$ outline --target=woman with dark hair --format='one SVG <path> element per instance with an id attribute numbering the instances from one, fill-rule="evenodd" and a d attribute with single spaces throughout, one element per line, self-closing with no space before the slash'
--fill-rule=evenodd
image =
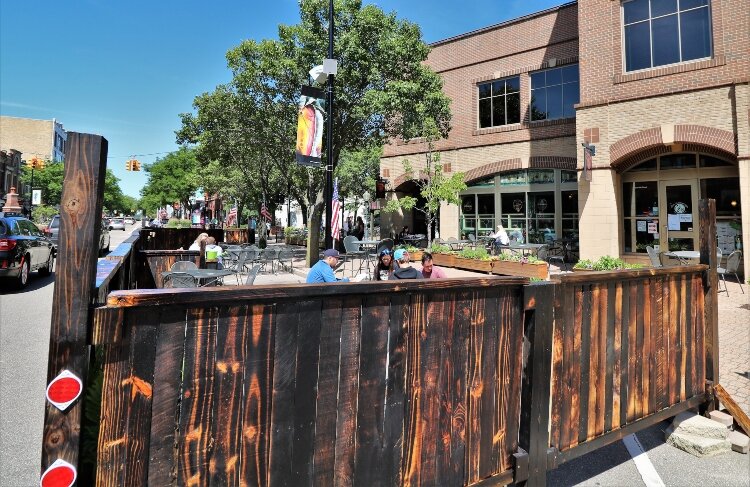
<path id="1" fill-rule="evenodd" d="M 382 249 L 379 255 L 377 266 L 376 265 L 374 276 L 374 280 L 388 280 L 390 276 L 394 269 L 393 262 L 393 258 L 389 249 Z"/>
<path id="2" fill-rule="evenodd" d="M 365 225 L 363 220 L 361 216 L 358 216 L 356 225 L 355 234 L 354 234 L 357 238 L 357 239 L 361 241 L 364 237 L 365 231 Z"/>

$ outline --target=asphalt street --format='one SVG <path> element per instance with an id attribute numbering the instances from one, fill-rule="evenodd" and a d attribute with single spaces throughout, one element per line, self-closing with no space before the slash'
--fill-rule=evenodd
<path id="1" fill-rule="evenodd" d="M 32 273 L 28 287 L 20 292 L 0 287 L 0 486 L 14 487 L 39 486 L 39 481 L 46 380 L 46 373 L 52 303 L 55 274 L 42 278 Z M 128 226 L 126 231 L 111 231 L 111 250 L 126 239 L 139 224 Z"/>

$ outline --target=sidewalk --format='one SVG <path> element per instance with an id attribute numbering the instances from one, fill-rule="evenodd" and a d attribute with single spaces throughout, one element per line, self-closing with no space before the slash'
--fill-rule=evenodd
<path id="1" fill-rule="evenodd" d="M 720 383 L 746 412 L 750 415 L 750 286 L 744 284 L 745 295 L 741 292 L 739 284 L 728 281 L 729 296 L 723 292 L 718 294 L 719 313 Z M 304 259 L 294 259 L 294 273 L 285 272 L 277 275 L 260 274 L 254 283 L 265 285 L 295 283 L 304 283 L 309 269 L 305 267 Z M 487 276 L 484 274 L 451 268 L 443 268 L 448 277 L 474 277 Z M 341 267 L 336 272 L 337 277 L 344 277 Z M 552 265 L 552 274 L 557 273 L 557 268 Z M 415 263 L 416 269 L 421 270 L 421 264 Z M 347 263 L 347 278 L 351 263 Z M 358 263 L 355 259 L 354 268 L 358 268 Z"/>

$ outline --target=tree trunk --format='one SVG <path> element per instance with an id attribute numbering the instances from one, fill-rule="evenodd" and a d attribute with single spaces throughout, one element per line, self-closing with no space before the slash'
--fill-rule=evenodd
<path id="1" fill-rule="evenodd" d="M 302 218 L 302 223 L 304 227 L 306 227 L 308 222 L 308 205 L 298 200 L 298 204 L 300 205 Z"/>
<path id="2" fill-rule="evenodd" d="M 311 267 L 317 263 L 319 259 L 319 249 L 321 224 L 324 210 L 324 204 L 322 192 L 320 192 L 312 210 L 312 214 L 309 220 L 307 240 L 307 246 L 306 263 L 308 267 Z"/>

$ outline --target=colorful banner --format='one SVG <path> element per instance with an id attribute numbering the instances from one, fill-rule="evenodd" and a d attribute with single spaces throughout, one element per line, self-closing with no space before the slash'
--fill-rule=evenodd
<path id="1" fill-rule="evenodd" d="M 296 150 L 296 160 L 298 164 L 308 166 L 316 167 L 320 165 L 322 149 L 322 141 L 324 122 L 324 111 L 323 106 L 324 102 L 321 98 L 316 96 L 320 90 L 309 89 L 311 87 L 303 87 L 302 95 L 298 107 L 298 124 Z"/>

